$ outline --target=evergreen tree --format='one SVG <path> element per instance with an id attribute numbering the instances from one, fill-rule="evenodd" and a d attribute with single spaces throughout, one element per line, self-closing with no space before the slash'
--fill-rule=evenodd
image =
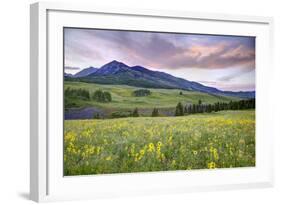
<path id="1" fill-rule="evenodd" d="M 217 112 L 219 111 L 219 103 L 215 103 L 214 107 L 214 111 Z"/>
<path id="2" fill-rule="evenodd" d="M 188 114 L 187 106 L 185 106 L 184 109 L 184 113 Z"/>
<path id="3" fill-rule="evenodd" d="M 94 119 L 100 119 L 100 115 L 101 114 L 97 113 L 94 115 Z"/>
<path id="4" fill-rule="evenodd" d="M 195 104 L 192 104 L 191 108 L 191 112 L 189 113 L 194 114 L 196 111 Z"/>
<path id="5" fill-rule="evenodd" d="M 190 104 L 188 107 L 188 114 L 191 114 L 192 112 L 192 106 Z"/>
<path id="6" fill-rule="evenodd" d="M 159 116 L 159 112 L 157 108 L 154 108 L 152 112 L 152 117 L 158 117 Z"/>
<path id="7" fill-rule="evenodd" d="M 133 117 L 139 117 L 138 108 L 135 108 L 132 114 Z"/>
<path id="8" fill-rule="evenodd" d="M 175 116 L 183 116 L 184 114 L 184 110 L 182 105 L 181 102 L 179 102 L 176 107 Z"/>
<path id="9" fill-rule="evenodd" d="M 213 105 L 209 104 L 207 106 L 207 112 L 210 113 L 212 112 L 212 106 Z"/>
<path id="10" fill-rule="evenodd" d="M 191 114 L 191 112 L 192 106 L 190 105 L 186 105 L 184 109 L 184 113 L 187 114 Z"/>

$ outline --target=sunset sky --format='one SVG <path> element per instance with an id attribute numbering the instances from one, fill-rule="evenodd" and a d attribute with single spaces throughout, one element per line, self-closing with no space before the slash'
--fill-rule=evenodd
<path id="1" fill-rule="evenodd" d="M 121 31 L 87 29 L 65 28 L 64 31 L 65 72 L 74 74 L 85 68 L 92 66 L 98 68 L 107 63 L 113 60 L 120 61 L 130 66 L 140 65 L 149 69 L 165 72 L 184 79 L 198 82 L 205 85 L 215 87 L 222 90 L 237 91 L 255 91 L 255 37 L 224 36 L 210 35 L 186 34 L 164 33 Z"/>

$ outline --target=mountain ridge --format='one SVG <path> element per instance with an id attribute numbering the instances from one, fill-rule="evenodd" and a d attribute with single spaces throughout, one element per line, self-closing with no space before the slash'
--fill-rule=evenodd
<path id="1" fill-rule="evenodd" d="M 76 78 L 80 77 L 84 77 L 93 73 L 97 71 L 99 69 L 91 66 L 89 67 L 84 69 L 80 71 L 74 75 L 72 76 Z"/>
<path id="2" fill-rule="evenodd" d="M 237 92 L 231 91 L 223 91 L 213 87 L 203 85 L 199 83 L 194 81 L 190 81 L 182 78 L 176 77 L 170 74 L 164 72 L 158 71 L 154 71 L 139 65 L 133 66 L 129 66 L 119 61 L 113 60 L 100 68 L 93 72 L 88 75 L 80 77 L 76 77 L 66 76 L 65 79 L 71 79 L 90 83 L 111 84 L 121 84 L 133 86 L 137 87 L 152 88 L 177 89 L 187 90 L 194 91 L 198 91 L 210 94 L 217 95 L 230 96 L 244 98 L 255 98 L 255 91 L 241 91 Z"/>

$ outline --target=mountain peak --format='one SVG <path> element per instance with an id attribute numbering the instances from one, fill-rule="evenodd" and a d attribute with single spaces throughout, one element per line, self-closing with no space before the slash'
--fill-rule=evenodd
<path id="1" fill-rule="evenodd" d="M 114 66 L 118 65 L 121 66 L 130 67 L 125 64 L 121 62 L 116 60 L 112 60 L 112 61 L 108 63 L 103 66 L 102 67 L 110 65 Z"/>
<path id="2" fill-rule="evenodd" d="M 116 63 L 122 63 L 116 60 L 112 60 L 112 61 L 107 64 Z"/>
<path id="3" fill-rule="evenodd" d="M 102 75 L 115 74 L 119 72 L 122 72 L 127 71 L 130 67 L 123 63 L 115 60 L 112 61 L 104 65 L 94 73 L 97 74 Z"/>

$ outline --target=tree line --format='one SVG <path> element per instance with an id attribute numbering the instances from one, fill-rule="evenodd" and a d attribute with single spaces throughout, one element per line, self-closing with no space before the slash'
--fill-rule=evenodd
<path id="1" fill-rule="evenodd" d="M 181 116 L 198 113 L 207 113 L 216 112 L 224 110 L 238 110 L 251 109 L 255 109 L 255 99 L 247 99 L 249 100 L 231 101 L 228 103 L 223 102 L 219 102 L 212 104 L 203 104 L 201 100 L 199 100 L 197 104 L 192 104 L 184 106 L 181 102 L 178 103 L 175 110 L 175 116 Z M 126 116 L 127 117 L 139 117 L 140 115 L 137 107 L 132 112 L 128 112 L 131 113 Z M 159 109 L 157 108 L 153 108 L 151 115 L 151 117 L 156 117 L 160 116 Z"/>
<path id="2" fill-rule="evenodd" d="M 246 99 L 248 100 L 233 101 L 227 102 L 229 103 L 223 102 L 219 102 L 212 104 L 203 104 L 201 100 L 199 100 L 197 104 L 190 104 L 185 106 L 185 107 L 179 102 L 176 107 L 175 116 L 182 116 L 186 114 L 204 113 L 219 112 L 217 111 L 228 110 L 238 110 L 251 109 L 255 109 L 255 99 Z"/>
<path id="3" fill-rule="evenodd" d="M 133 96 L 138 97 L 146 96 L 151 95 L 151 91 L 147 89 L 141 89 L 133 91 Z"/>
<path id="4" fill-rule="evenodd" d="M 68 88 L 65 89 L 64 94 L 67 97 L 77 98 L 81 98 L 87 100 L 91 99 L 90 98 L 90 94 L 88 90 L 83 89 L 79 88 L 81 89 L 72 89 L 68 87 Z"/>
<path id="5" fill-rule="evenodd" d="M 112 98 L 110 92 L 99 90 L 98 90 L 94 92 L 92 96 L 92 99 L 98 102 L 111 102 L 112 100 Z"/>
<path id="6" fill-rule="evenodd" d="M 76 98 L 87 100 L 94 100 L 98 102 L 110 102 L 112 101 L 112 97 L 110 92 L 100 90 L 96 90 L 94 93 L 90 93 L 88 90 L 80 88 L 78 89 L 66 88 L 64 92 L 65 97 Z"/>

